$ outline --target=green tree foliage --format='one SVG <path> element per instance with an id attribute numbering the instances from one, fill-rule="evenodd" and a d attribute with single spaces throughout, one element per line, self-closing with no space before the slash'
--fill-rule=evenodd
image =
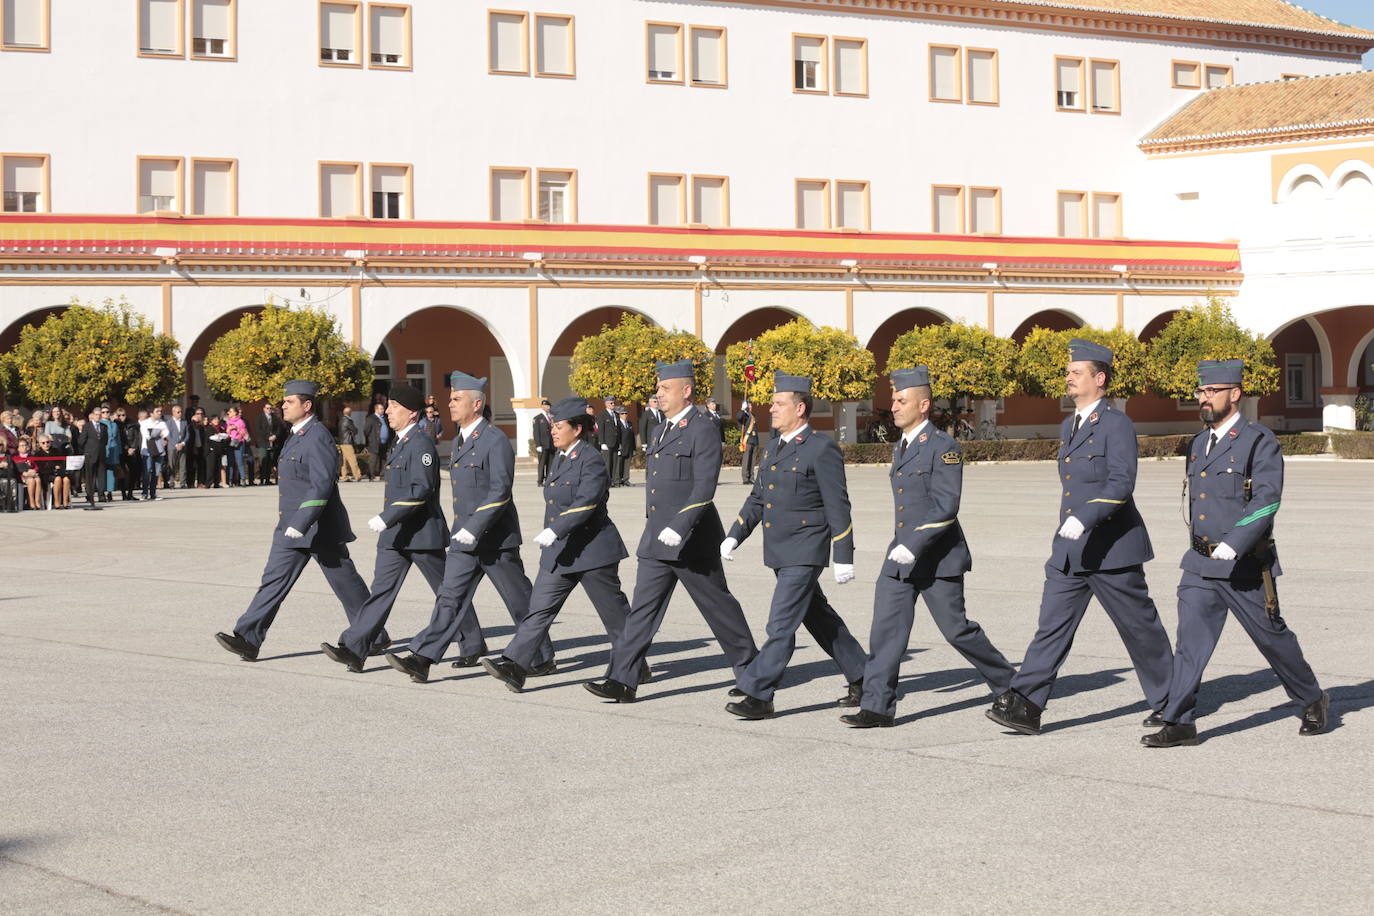
<path id="1" fill-rule="evenodd" d="M 1146 366 L 1146 346 L 1131 331 L 1124 329 L 1102 329 L 1086 326 L 1081 328 L 1057 331 L 1037 327 L 1031 331 L 1021 345 L 1017 360 L 1017 379 L 1022 391 L 1033 396 L 1059 398 L 1066 396 L 1065 375 L 1070 339 L 1079 338 L 1107 346 L 1114 354 L 1112 379 L 1107 391 L 1109 398 L 1128 398 L 1147 391 Z"/>
<path id="2" fill-rule="evenodd" d="M 178 345 L 174 338 L 157 334 L 151 322 L 123 301 L 104 300 L 99 306 L 82 304 L 74 298 L 71 307 L 38 325 L 24 328 L 17 346 L 0 358 L 0 370 L 7 392 L 34 403 L 65 405 L 80 410 L 107 398 L 130 404 L 162 404 L 175 398 L 184 391 L 184 374 L 178 358 Z"/>
<path id="3" fill-rule="evenodd" d="M 711 390 L 714 372 L 714 356 L 701 340 L 689 332 L 681 330 L 666 330 L 648 322 L 640 315 L 626 313 L 617 326 L 603 325 L 600 333 L 584 338 L 575 346 L 570 365 L 569 386 L 574 392 L 590 399 L 614 397 L 623 402 L 644 403 L 653 395 L 657 385 L 656 363 L 692 359 L 694 367 L 695 392 L 703 396 Z"/>
<path id="4" fill-rule="evenodd" d="M 1016 369 L 1017 346 L 1014 341 L 994 335 L 981 326 L 959 322 L 915 328 L 898 337 L 891 348 L 886 370 L 889 374 L 896 369 L 925 365 L 930 369 L 932 393 L 935 398 L 954 398 L 993 399 L 1008 396 L 1017 392 Z"/>
<path id="5" fill-rule="evenodd" d="M 854 335 L 833 327 L 815 327 L 803 318 L 798 319 L 765 332 L 753 341 L 743 341 L 730 345 L 726 352 L 727 375 L 736 388 L 742 389 L 750 402 L 768 402 L 772 397 L 775 371 L 813 378 L 812 397 L 829 401 L 855 401 L 871 398 L 876 375 L 874 355 L 860 344 Z M 746 378 L 745 369 L 751 354 L 755 365 L 755 379 L 751 382 Z"/>
<path id="6" fill-rule="evenodd" d="M 370 355 L 345 341 L 335 318 L 319 308 L 290 309 L 269 303 L 262 313 L 245 315 L 238 326 L 212 343 L 204 362 L 205 381 L 216 398 L 239 402 L 280 399 L 285 382 L 295 379 L 307 379 L 318 383 L 321 397 L 355 401 L 369 396 L 374 375 Z"/>
<path id="7" fill-rule="evenodd" d="M 1224 359 L 1239 358 L 1244 360 L 1243 388 L 1248 395 L 1266 395 L 1279 389 L 1279 373 L 1273 348 L 1265 338 L 1247 331 L 1236 322 L 1227 304 L 1214 296 L 1202 302 L 1179 311 L 1150 343 L 1146 362 L 1147 380 L 1150 388 L 1159 395 L 1172 398 L 1191 398 L 1197 383 L 1197 363 L 1204 359 Z"/>

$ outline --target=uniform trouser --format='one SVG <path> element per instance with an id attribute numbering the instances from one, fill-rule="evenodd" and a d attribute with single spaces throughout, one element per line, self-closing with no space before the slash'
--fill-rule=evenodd
<path id="1" fill-rule="evenodd" d="M 472 553 L 451 547 L 446 555 L 442 581 L 428 626 L 412 638 L 409 647 L 412 653 L 434 662 L 442 659 L 450 644 L 457 638 L 461 655 L 474 655 L 483 652 L 483 638 L 472 598 L 483 577 L 489 576 L 513 621 L 518 626 L 530 608 L 531 588 L 517 548 Z M 553 659 L 553 646 L 546 638 L 539 648 L 537 665 Z"/>
<path id="2" fill-rule="evenodd" d="M 359 467 L 355 450 L 353 445 L 344 443 L 338 446 L 341 457 L 341 465 L 340 478 L 347 476 L 350 480 L 357 481 L 362 477 Z"/>
<path id="3" fill-rule="evenodd" d="M 350 623 L 354 621 L 368 597 L 368 588 L 354 567 L 345 544 L 327 544 L 298 548 L 287 547 L 275 541 L 272 545 L 259 588 L 248 608 L 235 624 L 234 632 L 254 646 L 261 646 L 281 604 L 312 556 L 320 566 L 326 580 L 343 606 Z"/>
<path id="4" fill-rule="evenodd" d="M 382 634 L 394 604 L 412 564 L 417 566 L 435 594 L 439 594 L 444 578 L 445 558 L 443 550 L 402 550 L 379 546 L 370 593 L 358 615 L 353 619 L 340 637 L 339 644 L 360 658 L 366 658 L 370 649 Z"/>
<path id="5" fill-rule="evenodd" d="M 538 454 L 538 485 L 542 487 L 549 473 L 556 450 L 552 446 L 543 448 Z"/>
<path id="6" fill-rule="evenodd" d="M 1172 667 L 1172 654 L 1169 641 L 1147 587 L 1142 565 L 1073 575 L 1047 563 L 1038 629 L 1010 686 L 1041 709 L 1045 708 L 1058 673 L 1069 652 L 1075 634 L 1091 598 L 1095 596 L 1119 632 L 1130 657 L 1150 708 L 1161 712 L 1167 700 Z"/>
<path id="7" fill-rule="evenodd" d="M 528 671 L 542 664 L 542 647 L 549 643 L 549 629 L 573 588 L 580 583 L 602 621 L 613 647 L 621 641 L 625 622 L 630 610 L 618 577 L 618 562 L 582 571 L 548 571 L 541 568 L 530 595 L 529 612 L 518 624 L 515 634 L 503 652 L 503 656 Z"/>
<path id="8" fill-rule="evenodd" d="M 630 470 L 633 452 L 632 454 L 621 454 L 619 457 L 619 483 L 623 486 L 628 486 L 630 483 Z"/>
<path id="9" fill-rule="evenodd" d="M 168 450 L 164 462 L 164 483 L 166 487 L 173 488 L 179 485 L 183 463 L 184 449 L 178 449 L 173 445 Z"/>
<path id="10" fill-rule="evenodd" d="M 613 451 L 610 456 L 610 483 L 613 485 L 621 485 L 625 475 L 624 471 L 627 461 L 626 457 L 622 455 L 617 451 Z"/>
<path id="11" fill-rule="evenodd" d="M 818 582 L 822 566 L 789 566 L 775 569 L 776 582 L 766 630 L 767 637 L 757 656 L 737 678 L 737 687 L 749 696 L 766 701 L 772 699 L 795 648 L 795 633 L 803 624 L 824 651 L 834 659 L 849 683 L 863 678 L 866 659 L 866 653 L 828 602 Z"/>
<path id="12" fill-rule="evenodd" d="M 757 648 L 738 600 L 729 591 L 720 560 L 713 557 L 702 563 L 671 562 L 640 556 L 638 560 L 637 576 L 630 613 L 625 625 L 622 641 L 614 644 L 609 677 L 631 687 L 637 686 L 642 664 L 662 623 L 677 583 L 681 581 L 714 635 L 738 679 L 757 653 Z"/>
<path id="13" fill-rule="evenodd" d="M 264 447 L 262 451 L 262 457 L 259 461 L 259 465 L 257 469 L 257 474 L 259 482 L 263 484 L 269 484 L 277 462 L 278 452 L 270 445 Z"/>
<path id="14" fill-rule="evenodd" d="M 608 477 L 612 485 L 614 484 L 616 479 L 614 474 L 616 458 L 616 448 L 609 447 L 602 450 L 602 453 L 606 467 Z"/>
<path id="15" fill-rule="evenodd" d="M 742 454 L 741 469 L 742 482 L 748 484 L 752 482 L 754 470 L 754 458 L 757 447 L 754 443 L 748 442 Z"/>
<path id="16" fill-rule="evenodd" d="M 888 716 L 895 716 L 900 661 L 908 647 L 918 597 L 923 597 L 928 611 L 945 640 L 973 666 L 996 694 L 1005 692 L 1016 670 L 993 645 L 978 623 L 966 618 L 963 576 L 951 577 L 901 579 L 880 574 L 875 589 L 873 617 L 868 658 L 864 673 L 863 709 Z"/>
<path id="17" fill-rule="evenodd" d="M 106 474 L 104 464 L 100 459 L 85 462 L 82 470 L 87 502 L 93 505 L 99 493 L 103 491 Z"/>
<path id="18" fill-rule="evenodd" d="M 1264 606 L 1264 591 L 1260 581 L 1249 582 L 1202 578 L 1191 572 L 1185 572 L 1178 589 L 1178 628 L 1168 703 L 1161 714 L 1167 722 L 1190 723 L 1194 722 L 1196 697 L 1205 667 L 1215 649 L 1230 609 L 1281 681 L 1289 697 L 1305 707 L 1321 699 L 1321 689 L 1293 633 L 1282 619 L 1270 620 Z"/>

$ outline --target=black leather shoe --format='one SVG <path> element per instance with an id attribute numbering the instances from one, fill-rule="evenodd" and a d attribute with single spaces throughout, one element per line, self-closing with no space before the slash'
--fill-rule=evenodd
<path id="1" fill-rule="evenodd" d="M 392 641 L 388 633 L 384 629 L 370 648 L 368 653 L 370 657 L 377 657 L 385 654 L 391 645 Z"/>
<path id="2" fill-rule="evenodd" d="M 539 677 L 552 675 L 557 672 L 557 664 L 555 659 L 550 659 L 549 661 L 525 673 L 525 677 Z"/>
<path id="3" fill-rule="evenodd" d="M 236 633 L 228 634 L 219 631 L 215 636 L 218 643 L 226 650 L 237 655 L 245 661 L 254 661 L 258 658 L 259 649 L 246 641 Z"/>
<path id="4" fill-rule="evenodd" d="M 1041 726 L 1040 722 L 1042 710 L 1014 690 L 1007 690 L 995 699 L 993 707 L 985 712 L 987 717 L 1003 726 L 1028 735 L 1039 735 Z"/>
<path id="5" fill-rule="evenodd" d="M 864 690 L 862 677 L 860 679 L 849 684 L 848 691 L 846 695 L 837 701 L 837 706 L 841 708 L 856 708 L 861 706 Z"/>
<path id="6" fill-rule="evenodd" d="M 1154 712 L 1144 719 L 1142 723 L 1142 727 L 1147 728 L 1163 728 L 1167 723 L 1159 712 Z"/>
<path id="7" fill-rule="evenodd" d="M 725 708 L 727 712 L 746 720 L 760 720 L 772 718 L 774 714 L 774 705 L 772 701 L 766 701 L 745 695 L 743 699 L 737 702 L 728 703 Z"/>
<path id="8" fill-rule="evenodd" d="M 359 673 L 363 672 L 364 661 L 342 645 L 337 646 L 327 643 L 322 643 L 321 648 L 325 655 L 335 662 L 345 665 L 350 672 Z"/>
<path id="9" fill-rule="evenodd" d="M 399 656 L 391 652 L 385 652 L 385 658 L 388 664 L 396 670 L 408 675 L 413 682 L 420 683 L 426 683 L 428 679 L 428 672 L 432 663 L 427 659 L 414 654 L 404 657 Z"/>
<path id="10" fill-rule="evenodd" d="M 857 714 L 848 714 L 840 716 L 840 721 L 848 726 L 856 728 L 893 727 L 895 721 L 894 717 L 875 713 L 862 708 Z"/>
<path id="11" fill-rule="evenodd" d="M 457 668 L 469 668 L 478 666 L 481 660 L 482 656 L 488 652 L 488 648 L 484 640 L 478 653 L 460 656 L 457 660 L 452 663 L 452 667 Z"/>
<path id="12" fill-rule="evenodd" d="M 1326 729 L 1328 722 L 1328 714 L 1330 702 L 1329 694 L 1324 690 L 1318 700 L 1304 709 L 1302 715 L 1302 724 L 1299 731 L 1300 736 L 1309 736 L 1319 734 Z"/>
<path id="13" fill-rule="evenodd" d="M 630 703 L 636 700 L 636 689 L 612 679 L 608 678 L 600 681 L 585 682 L 583 686 L 589 692 L 599 697 L 619 703 Z"/>
<path id="14" fill-rule="evenodd" d="M 1161 730 L 1153 734 L 1142 736 L 1141 743 L 1144 747 L 1157 748 L 1167 748 L 1181 746 L 1194 746 L 1198 744 L 1197 730 L 1194 724 L 1184 724 L 1166 723 Z"/>
<path id="15" fill-rule="evenodd" d="M 504 683 L 508 690 L 515 693 L 521 693 L 526 679 L 524 672 L 518 664 L 502 656 L 496 660 L 485 658 L 481 661 L 482 667 L 491 675 Z"/>
<path id="16" fill-rule="evenodd" d="M 652 670 L 646 659 L 641 664 L 639 672 L 639 680 L 640 684 L 649 683 L 653 678 Z"/>
<path id="17" fill-rule="evenodd" d="M 728 696 L 735 698 L 745 697 L 746 695 L 742 690 L 737 687 L 732 687 L 728 692 Z"/>

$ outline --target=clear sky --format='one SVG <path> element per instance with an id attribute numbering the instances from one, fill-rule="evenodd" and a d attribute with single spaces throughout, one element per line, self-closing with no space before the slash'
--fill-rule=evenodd
<path id="1" fill-rule="evenodd" d="M 1306 0 L 1295 4 L 1325 17 L 1330 18 L 1348 25 L 1374 30 L 1374 0 Z M 1374 68 L 1374 51 L 1364 57 L 1364 64 L 1367 69 Z"/>

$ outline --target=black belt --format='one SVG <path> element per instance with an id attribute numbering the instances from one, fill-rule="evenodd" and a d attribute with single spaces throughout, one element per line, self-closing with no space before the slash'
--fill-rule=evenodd
<path id="1" fill-rule="evenodd" d="M 1201 537 L 1193 536 L 1191 545 L 1193 550 L 1201 555 L 1211 558 L 1213 550 L 1215 546 L 1206 539 Z"/>

